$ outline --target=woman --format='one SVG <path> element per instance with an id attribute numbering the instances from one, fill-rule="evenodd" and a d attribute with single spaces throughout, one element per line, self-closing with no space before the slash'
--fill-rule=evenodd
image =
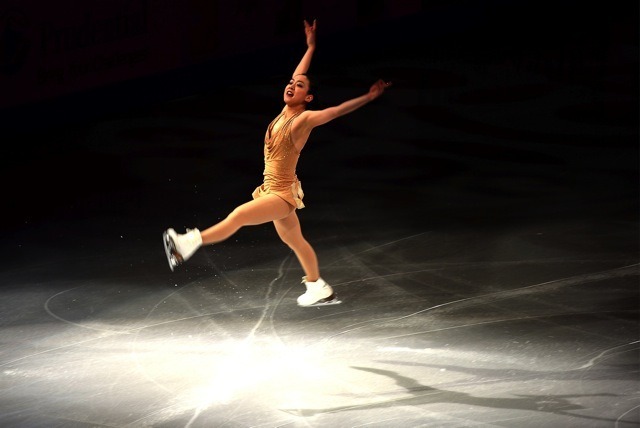
<path id="1" fill-rule="evenodd" d="M 264 154 L 265 164 L 263 184 L 252 193 L 253 200 L 237 207 L 222 221 L 204 230 L 190 229 L 184 234 L 177 234 L 174 229 L 167 229 L 163 235 L 165 249 L 171 270 L 188 259 L 199 247 L 224 241 L 244 226 L 261 224 L 272 221 L 280 238 L 293 250 L 305 273 L 303 280 L 307 291 L 296 300 L 300 306 L 336 303 L 337 299 L 332 287 L 321 278 L 315 251 L 303 236 L 296 210 L 304 207 L 302 189 L 296 175 L 296 167 L 299 156 L 314 128 L 353 111 L 379 97 L 390 84 L 379 79 L 371 88 L 368 93 L 333 107 L 315 111 L 306 108 L 313 99 L 310 79 L 306 76 L 316 45 L 316 20 L 311 26 L 305 19 L 304 23 L 307 49 L 285 89 L 283 96 L 285 105 L 281 112 L 268 126 L 265 136 Z"/>

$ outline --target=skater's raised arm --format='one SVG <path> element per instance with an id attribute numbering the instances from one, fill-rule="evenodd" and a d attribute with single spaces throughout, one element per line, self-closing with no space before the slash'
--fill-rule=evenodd
<path id="1" fill-rule="evenodd" d="M 309 69 L 315 48 L 316 44 L 316 22 L 315 18 L 311 25 L 304 19 L 304 24 L 306 37 L 307 49 L 301 60 L 294 71 L 292 77 L 298 75 L 307 73 Z"/>
<path id="2" fill-rule="evenodd" d="M 370 102 L 382 95 L 385 89 L 392 84 L 380 79 L 372 85 L 368 93 L 344 102 L 336 106 L 316 111 L 308 110 L 301 117 L 301 125 L 308 133 L 314 128 L 346 114 L 350 113 Z"/>

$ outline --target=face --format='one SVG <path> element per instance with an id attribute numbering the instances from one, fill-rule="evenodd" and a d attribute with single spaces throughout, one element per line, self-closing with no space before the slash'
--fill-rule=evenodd
<path id="1" fill-rule="evenodd" d="M 308 103 L 313 99 L 313 95 L 307 93 L 309 92 L 310 84 L 308 77 L 304 75 L 297 75 L 292 77 L 292 78 L 286 86 L 284 93 L 284 100 L 287 105 L 291 106 Z"/>

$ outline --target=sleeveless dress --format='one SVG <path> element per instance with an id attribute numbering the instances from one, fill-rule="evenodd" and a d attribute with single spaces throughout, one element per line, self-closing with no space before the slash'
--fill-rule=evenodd
<path id="1" fill-rule="evenodd" d="M 296 175 L 296 168 L 300 153 L 296 150 L 291 137 L 291 128 L 293 120 L 301 113 L 293 115 L 274 133 L 273 128 L 275 124 L 284 114 L 284 112 L 279 115 L 269 124 L 264 143 L 264 159 L 265 167 L 263 173 L 263 184 L 256 188 L 252 195 L 253 199 L 269 194 L 275 194 L 295 208 L 300 209 L 305 207 L 302 201 L 304 195 L 301 184 Z"/>

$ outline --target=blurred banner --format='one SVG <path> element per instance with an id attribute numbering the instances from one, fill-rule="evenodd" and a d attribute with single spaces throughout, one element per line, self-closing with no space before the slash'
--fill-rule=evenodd
<path id="1" fill-rule="evenodd" d="M 320 1 L 300 0 L 268 1 L 246 0 L 229 1 L 215 0 L 63 0 L 54 1 L 33 0 L 5 0 L 0 5 L 0 108 L 23 105 L 93 88 L 201 63 L 207 61 L 273 47 L 296 40 L 304 44 L 302 19 L 326 15 L 322 32 L 335 32 L 365 24 L 413 13 L 421 9 L 421 0 Z"/>

